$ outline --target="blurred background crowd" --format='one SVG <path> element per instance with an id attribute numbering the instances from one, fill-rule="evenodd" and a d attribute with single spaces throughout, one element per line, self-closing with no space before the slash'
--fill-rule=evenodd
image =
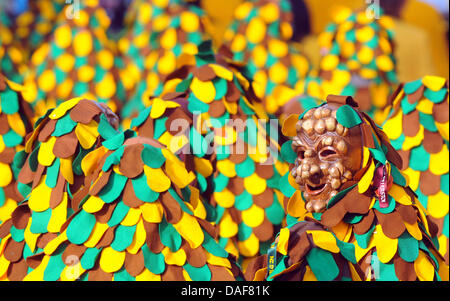
<path id="1" fill-rule="evenodd" d="M 448 22 L 449 2 L 444 0 L 323 0 L 319 1 L 311 0 L 294 0 L 295 28 L 296 34 L 292 38 L 303 43 L 303 49 L 313 63 L 317 64 L 318 60 L 317 42 L 315 38 L 333 19 L 333 14 L 340 6 L 346 6 L 355 9 L 372 5 L 380 5 L 386 14 L 394 17 L 397 32 L 396 41 L 399 46 L 397 50 L 399 79 L 402 82 L 416 79 L 426 74 L 434 74 L 448 78 Z M 235 8 L 244 0 L 229 0 L 225 1 L 211 0 L 198 0 L 199 4 L 204 10 L 211 23 L 210 33 L 216 42 L 220 42 L 223 38 L 225 32 L 233 20 Z M 131 4 L 132 0 L 101 0 L 100 2 L 112 20 L 111 29 L 115 31 L 120 31 L 124 29 L 124 18 L 127 10 Z M 0 10 L 4 10 L 10 17 L 16 17 L 28 9 L 30 0 L 0 0 Z M 68 5 L 77 0 L 66 0 Z"/>

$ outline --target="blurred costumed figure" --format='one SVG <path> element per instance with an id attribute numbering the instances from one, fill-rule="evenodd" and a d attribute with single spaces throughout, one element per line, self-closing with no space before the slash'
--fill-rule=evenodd
<path id="1" fill-rule="evenodd" d="M 285 216 L 281 203 L 283 195 L 278 189 L 278 182 L 281 174 L 287 172 L 288 166 L 277 158 L 279 147 L 277 141 L 278 123 L 269 123 L 261 101 L 255 94 L 252 87 L 252 81 L 244 76 L 239 63 L 235 65 L 231 59 L 232 54 L 226 47 L 222 47 L 216 56 L 212 51 L 211 43 L 205 42 L 199 45 L 198 53 L 194 56 L 186 56 L 184 64 L 166 78 L 163 89 L 164 93 L 157 97 L 150 98 L 150 106 L 140 113 L 131 123 L 131 127 L 137 131 L 139 135 L 155 139 L 164 144 L 185 162 L 188 170 L 194 171 L 201 195 L 208 203 L 208 220 L 215 224 L 219 233 L 219 244 L 242 261 L 245 270 L 246 259 L 266 252 Z"/>
<path id="2" fill-rule="evenodd" d="M 303 54 L 299 51 L 295 41 L 297 37 L 294 24 L 295 15 L 292 9 L 291 0 L 260 0 L 256 1 L 245 1 L 235 9 L 235 20 L 224 34 L 224 44 L 229 46 L 233 54 L 233 59 L 242 62 L 246 68 L 245 74 L 253 80 L 252 85 L 257 96 L 263 100 L 265 110 L 269 113 L 278 117 L 281 113 L 282 106 L 295 96 L 303 91 L 298 89 L 303 86 L 305 78 L 310 68 L 309 62 Z"/>
<path id="3" fill-rule="evenodd" d="M 16 188 L 16 181 L 20 168 L 14 163 L 15 155 L 24 149 L 26 135 L 32 130 L 32 121 L 34 118 L 34 113 L 27 102 L 21 97 L 21 92 L 25 87 L 9 80 L 0 73 L 0 174 L 2 175 L 0 183 L 0 224 L 11 217 L 11 214 L 22 199 Z"/>
<path id="4" fill-rule="evenodd" d="M 23 11 L 16 15 L 9 14 L 7 9 L 0 9 L 0 70 L 9 78 L 17 82 L 22 83 L 24 78 L 28 72 L 31 54 L 43 43 L 46 42 L 53 31 L 57 22 L 61 19 L 60 14 L 63 10 L 65 4 L 64 0 L 36 0 L 32 1 L 28 1 L 28 4 Z"/>
<path id="5" fill-rule="evenodd" d="M 354 96 L 358 102 L 360 110 L 366 112 L 377 124 L 381 124 L 385 119 L 383 109 L 388 105 L 387 101 L 388 97 L 393 91 L 398 82 L 396 74 L 395 65 L 393 35 L 393 23 L 390 17 L 382 15 L 378 18 L 368 15 L 366 11 L 357 11 L 353 13 L 349 8 L 343 8 L 334 15 L 334 23 L 329 24 L 324 32 L 320 34 L 319 41 L 321 56 L 318 69 L 310 72 L 305 82 L 304 94 L 323 100 L 328 94 L 347 95 Z"/>
<path id="6" fill-rule="evenodd" d="M 139 0 L 131 4 L 125 20 L 134 21 L 124 36 L 118 42 L 118 48 L 121 54 L 122 65 L 120 72 L 120 79 L 123 84 L 126 103 L 120 115 L 125 129 L 130 123 L 131 119 L 149 105 L 149 96 L 160 95 L 163 91 L 163 83 L 166 77 L 183 63 L 182 53 L 195 54 L 198 50 L 198 46 L 204 39 L 204 11 L 193 1 L 177 0 L 173 1 Z"/>
<path id="7" fill-rule="evenodd" d="M 115 49 L 114 45 L 107 37 L 107 30 L 111 22 L 104 9 L 99 5 L 98 0 L 91 0 L 78 3 L 77 9 L 73 8 L 71 14 L 60 22 L 51 35 L 49 41 L 44 43 L 32 54 L 30 72 L 23 82 L 26 88 L 23 94 L 24 98 L 30 103 L 38 116 L 44 115 L 48 108 L 52 108 L 68 99 L 76 97 L 82 97 L 106 103 L 115 113 L 121 109 L 120 95 L 121 91 L 118 76 Z"/>
<path id="8" fill-rule="evenodd" d="M 58 247 L 58 236 L 63 233 L 61 229 L 67 226 L 67 222 L 74 212 L 78 212 L 83 200 L 83 193 L 89 190 L 90 184 L 84 174 L 82 159 L 88 154 L 100 146 L 103 140 L 102 135 L 118 126 L 118 119 L 108 108 L 94 101 L 79 98 L 75 98 L 62 103 L 57 107 L 50 110 L 35 123 L 33 131 L 29 133 L 24 149 L 15 156 L 13 164 L 19 171 L 16 182 L 18 194 L 22 197 L 19 206 L 11 213 L 11 218 L 4 221 L 0 227 L 0 233 L 2 248 L 0 259 L 2 263 L 1 277 L 10 280 L 22 280 L 35 269 L 45 255 L 50 255 L 47 250 Z M 56 280 L 54 275 L 47 279 Z"/>
<path id="9" fill-rule="evenodd" d="M 402 171 L 409 177 L 409 185 L 415 192 L 422 205 L 426 208 L 429 215 L 438 228 L 439 250 L 448 264 L 449 232 L 449 107 L 449 84 L 447 79 L 434 76 L 426 76 L 418 80 L 402 84 L 392 96 L 393 105 L 388 108 L 388 118 L 383 126 L 387 136 L 390 140 L 392 145 L 398 152 L 403 160 Z"/>

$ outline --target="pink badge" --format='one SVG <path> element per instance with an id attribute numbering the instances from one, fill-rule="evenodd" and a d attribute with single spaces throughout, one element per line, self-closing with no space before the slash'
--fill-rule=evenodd
<path id="1" fill-rule="evenodd" d="M 385 165 L 383 165 L 376 168 L 374 180 L 374 187 L 377 187 L 376 192 L 377 195 L 379 199 L 379 203 L 381 208 L 385 208 L 389 206 L 388 198 L 387 193 L 387 188 L 388 182 L 386 169 Z"/>

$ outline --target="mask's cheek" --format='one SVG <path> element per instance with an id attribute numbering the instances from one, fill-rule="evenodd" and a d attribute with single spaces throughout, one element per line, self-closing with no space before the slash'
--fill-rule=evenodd
<path id="1" fill-rule="evenodd" d="M 341 175 L 348 180 L 351 180 L 354 175 L 362 168 L 362 150 L 355 149 L 348 155 L 343 158 L 342 163 L 344 167 L 344 173 Z"/>
<path id="2" fill-rule="evenodd" d="M 347 153 L 343 161 L 343 163 L 348 171 L 350 171 L 353 175 L 362 168 L 362 160 L 363 150 L 362 141 L 361 136 L 362 138 L 362 133 L 358 126 L 350 129 L 349 134 L 346 140 L 347 148 Z"/>
<path id="3" fill-rule="evenodd" d="M 325 178 L 321 181 L 325 183 L 325 188 L 323 192 L 319 195 L 313 196 L 305 196 L 306 202 L 307 200 L 306 209 L 311 212 L 323 212 L 326 208 L 326 206 L 329 202 L 339 191 L 343 183 L 347 181 L 349 176 L 351 179 L 351 174 L 340 160 L 336 162 L 331 163 L 325 162 L 321 162 L 322 173 Z"/>

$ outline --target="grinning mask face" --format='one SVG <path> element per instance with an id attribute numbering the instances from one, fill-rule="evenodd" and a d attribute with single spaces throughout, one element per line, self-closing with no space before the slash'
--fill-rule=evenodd
<path id="1" fill-rule="evenodd" d="M 342 184 L 352 179 L 355 173 L 361 168 L 362 162 L 362 135 L 359 125 L 348 129 L 339 123 L 336 118 L 336 111 L 341 105 L 329 102 L 323 106 L 309 110 L 305 114 L 302 119 L 298 121 L 296 125 L 297 135 L 293 140 L 292 146 L 297 155 L 295 166 L 291 172 L 297 183 L 302 191 L 306 204 L 306 209 L 310 212 L 320 212 L 324 211 L 329 200 L 340 191 Z"/>

